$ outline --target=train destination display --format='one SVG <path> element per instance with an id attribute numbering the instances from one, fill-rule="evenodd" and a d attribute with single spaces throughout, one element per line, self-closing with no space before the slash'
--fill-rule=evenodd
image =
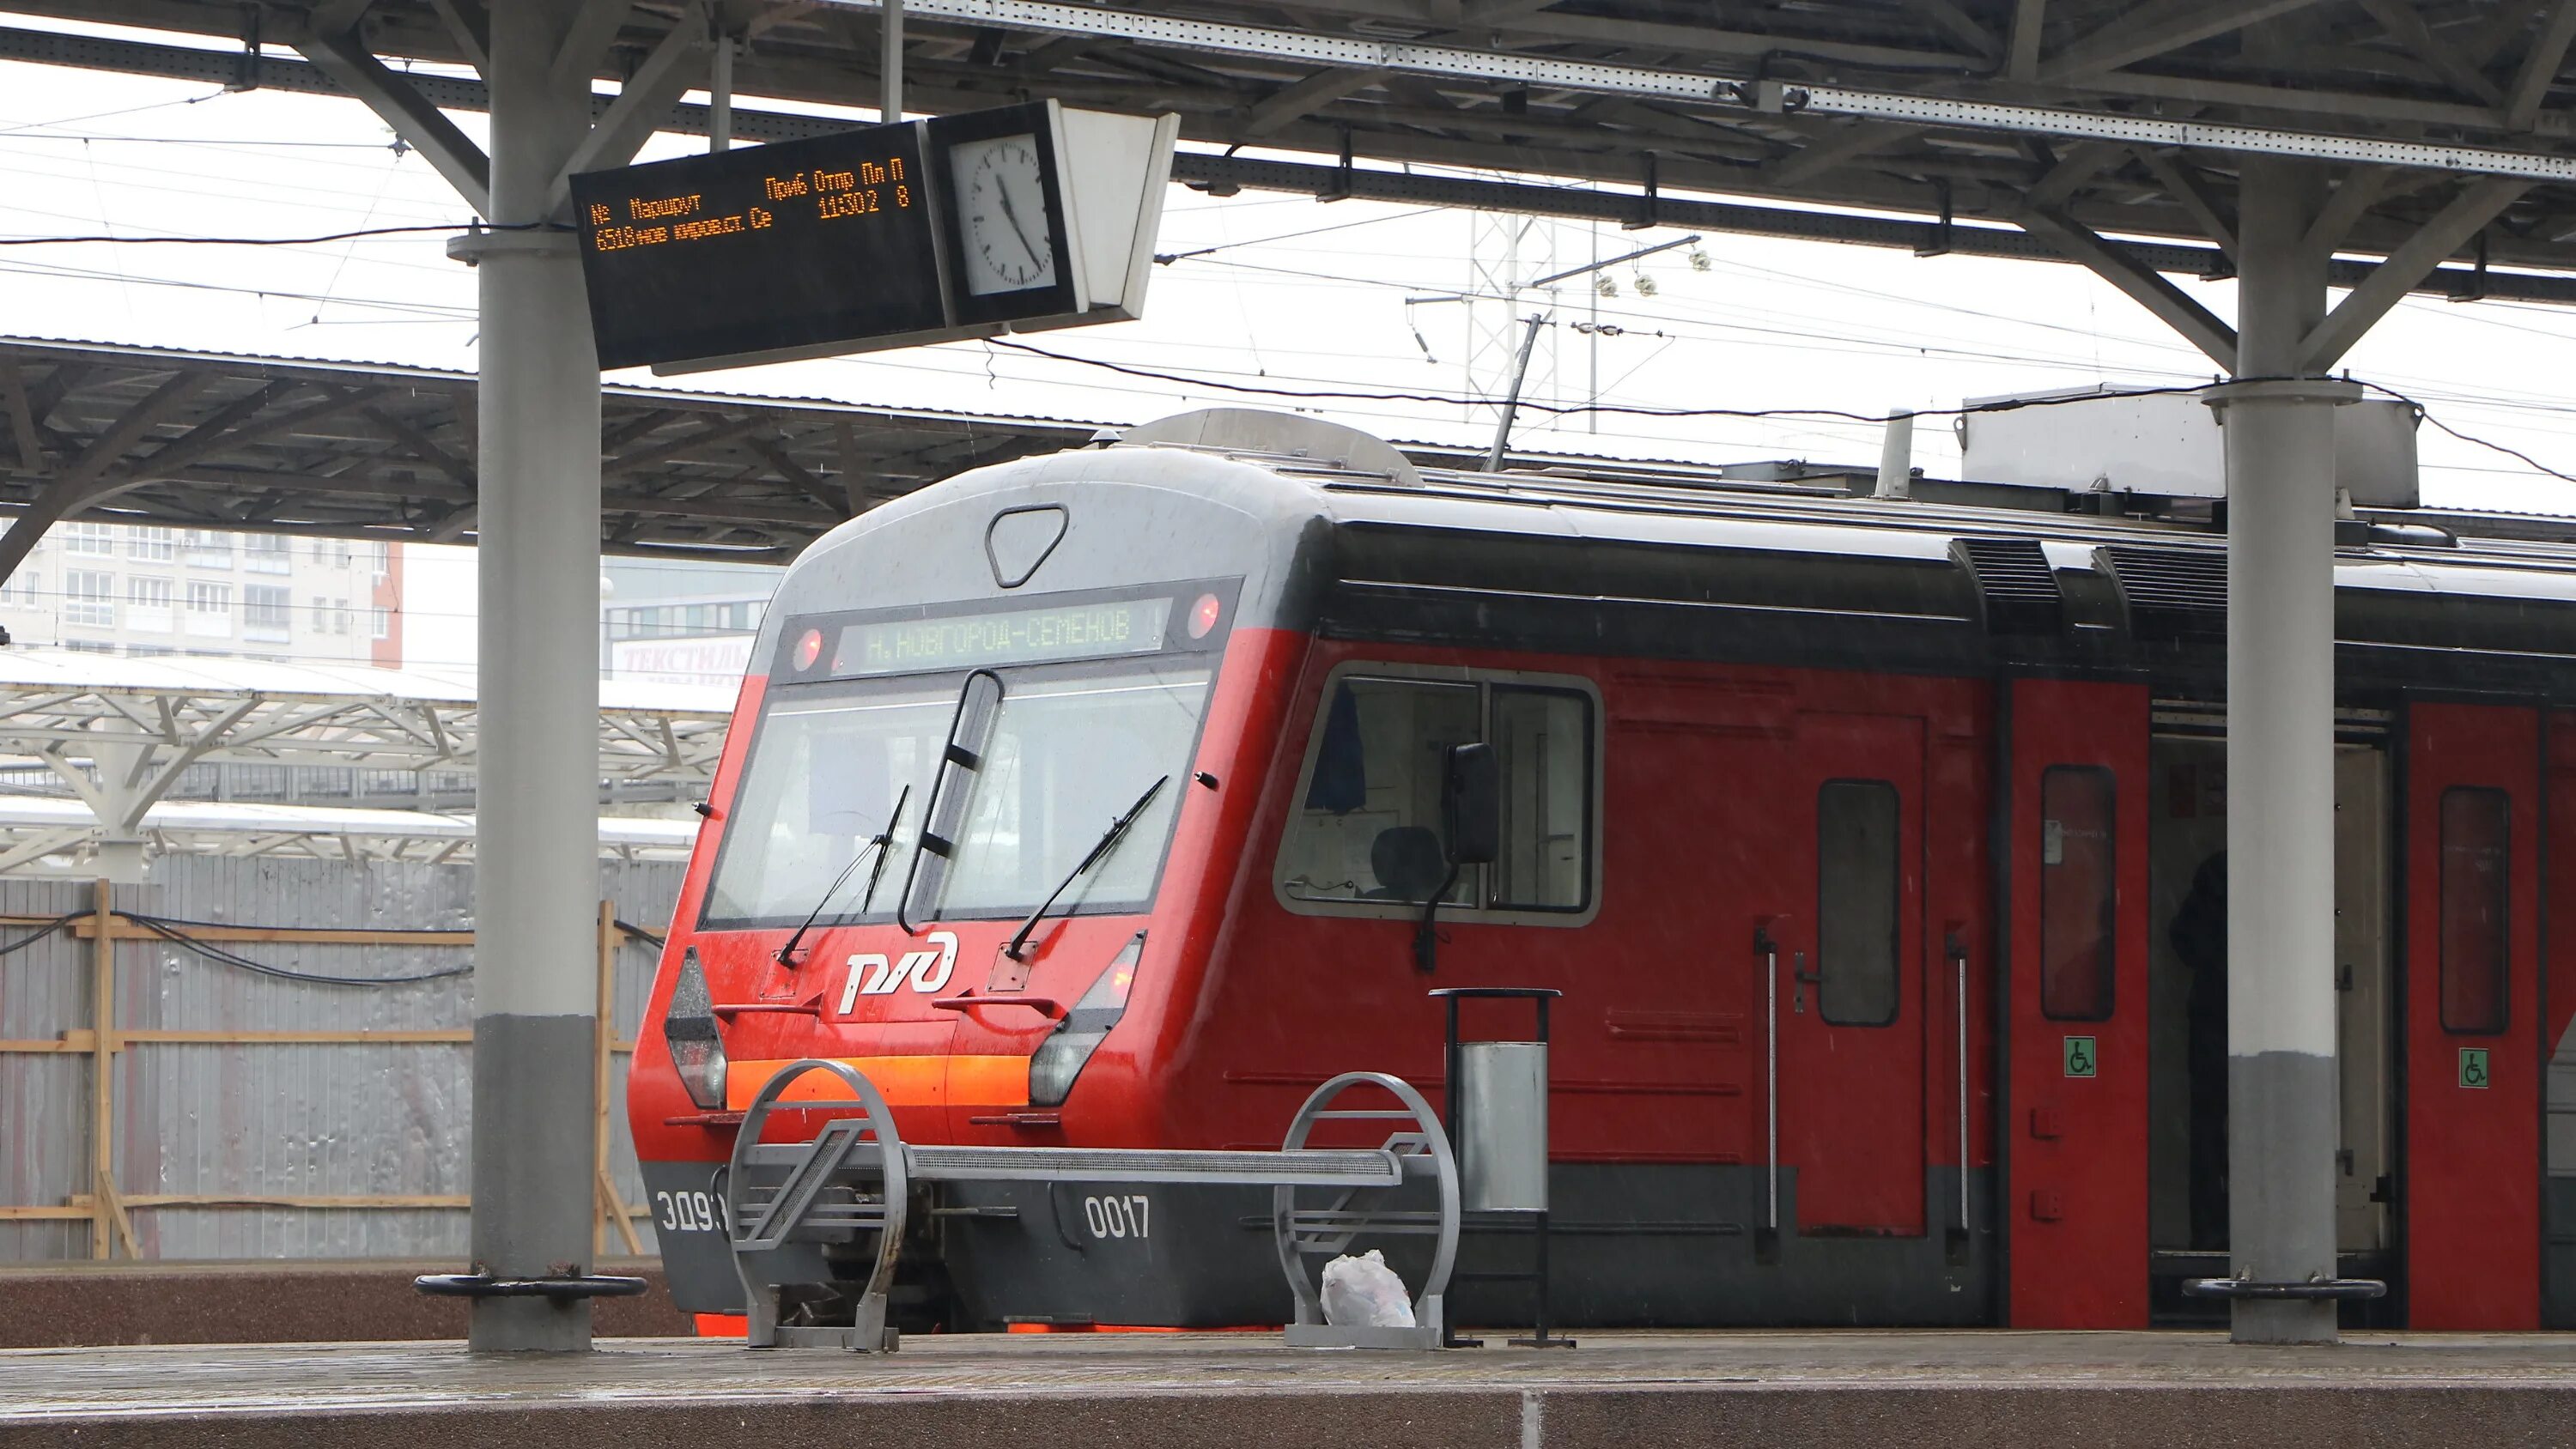
<path id="1" fill-rule="evenodd" d="M 1045 101 L 576 175 L 571 181 L 588 296 L 602 370 L 646 365 L 667 372 L 848 352 L 1138 316 L 1168 168 L 1174 120 L 1072 112 Z"/>
<path id="2" fill-rule="evenodd" d="M 960 616 L 850 625 L 840 629 L 829 670 L 835 677 L 998 666 L 1075 658 L 1152 652 L 1164 646 L 1172 601 L 1166 597 Z"/>

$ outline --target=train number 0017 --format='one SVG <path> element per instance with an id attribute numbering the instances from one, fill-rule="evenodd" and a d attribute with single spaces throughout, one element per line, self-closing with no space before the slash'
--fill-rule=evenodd
<path id="1" fill-rule="evenodd" d="M 654 1194 L 657 1207 L 656 1222 L 661 1229 L 668 1231 L 712 1231 L 722 1229 L 722 1208 L 712 1193 L 701 1191 L 682 1191 L 677 1193 L 662 1191 Z"/>
<path id="2" fill-rule="evenodd" d="M 1087 1225 L 1094 1238 L 1144 1238 L 1150 1236 L 1150 1200 L 1145 1194 L 1084 1198 L 1084 1212 Z"/>

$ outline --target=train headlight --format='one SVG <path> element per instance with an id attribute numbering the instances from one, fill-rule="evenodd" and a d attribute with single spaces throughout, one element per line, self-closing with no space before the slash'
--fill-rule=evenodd
<path id="1" fill-rule="evenodd" d="M 1062 1104 L 1083 1067 L 1125 1010 L 1146 934 L 1140 931 L 1126 944 L 1031 1059 L 1029 1096 L 1032 1105 L 1051 1106 Z"/>
<path id="2" fill-rule="evenodd" d="M 689 1097 L 702 1109 L 713 1111 L 725 1108 L 727 1061 L 706 981 L 694 947 L 684 952 L 683 964 L 665 1013 L 663 1029 L 670 1056 Z"/>

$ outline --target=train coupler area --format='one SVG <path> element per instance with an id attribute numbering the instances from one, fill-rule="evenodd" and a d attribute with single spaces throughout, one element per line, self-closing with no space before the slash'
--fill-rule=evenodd
<path id="1" fill-rule="evenodd" d="M 846 1063 L 808 1058 L 783 1067 L 767 1081 L 747 1112 L 719 1187 L 728 1242 L 747 1305 L 748 1347 L 835 1347 L 854 1352 L 893 1352 L 900 1345 L 895 1306 L 921 1188 L 943 1183 L 1148 1183 L 1270 1188 L 1273 1247 L 1296 1303 L 1286 1339 L 1294 1347 L 1437 1348 L 1445 1343 L 1444 1299 L 1457 1249 L 1461 1205 L 1457 1165 L 1438 1119 L 1415 1089 L 1389 1074 L 1347 1073 L 1323 1084 L 1300 1108 L 1278 1152 L 905 1144 L 881 1094 L 862 1072 Z M 1429 1237 L 1430 1266 L 1407 1306 L 1411 1323 L 1348 1324 L 1328 1322 L 1309 1259 L 1344 1256 L 1367 1239 Z M 1376 1148 L 1309 1147 L 1309 1134 L 1325 1123 L 1381 1122 L 1393 1128 Z M 830 1114 L 810 1141 L 762 1142 L 762 1131 L 775 1110 Z M 793 1082 L 816 1072 L 836 1077 L 849 1091 L 845 1100 L 779 1102 Z M 1392 1098 L 1392 1106 L 1332 1107 L 1353 1092 Z M 1415 1207 L 1425 1186 L 1436 1196 L 1436 1209 Z"/>

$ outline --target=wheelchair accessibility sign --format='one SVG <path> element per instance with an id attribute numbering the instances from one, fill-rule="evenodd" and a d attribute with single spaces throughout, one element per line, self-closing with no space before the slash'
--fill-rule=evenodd
<path id="1" fill-rule="evenodd" d="M 2068 1036 L 2063 1039 L 2063 1055 L 2064 1075 L 2069 1078 L 2093 1078 L 2097 1069 L 2096 1038 L 2089 1036 Z"/>
<path id="2" fill-rule="evenodd" d="M 2463 1088 L 2484 1089 L 2490 1086 L 2489 1049 L 2461 1048 L 2459 1055 L 2459 1086 Z"/>

